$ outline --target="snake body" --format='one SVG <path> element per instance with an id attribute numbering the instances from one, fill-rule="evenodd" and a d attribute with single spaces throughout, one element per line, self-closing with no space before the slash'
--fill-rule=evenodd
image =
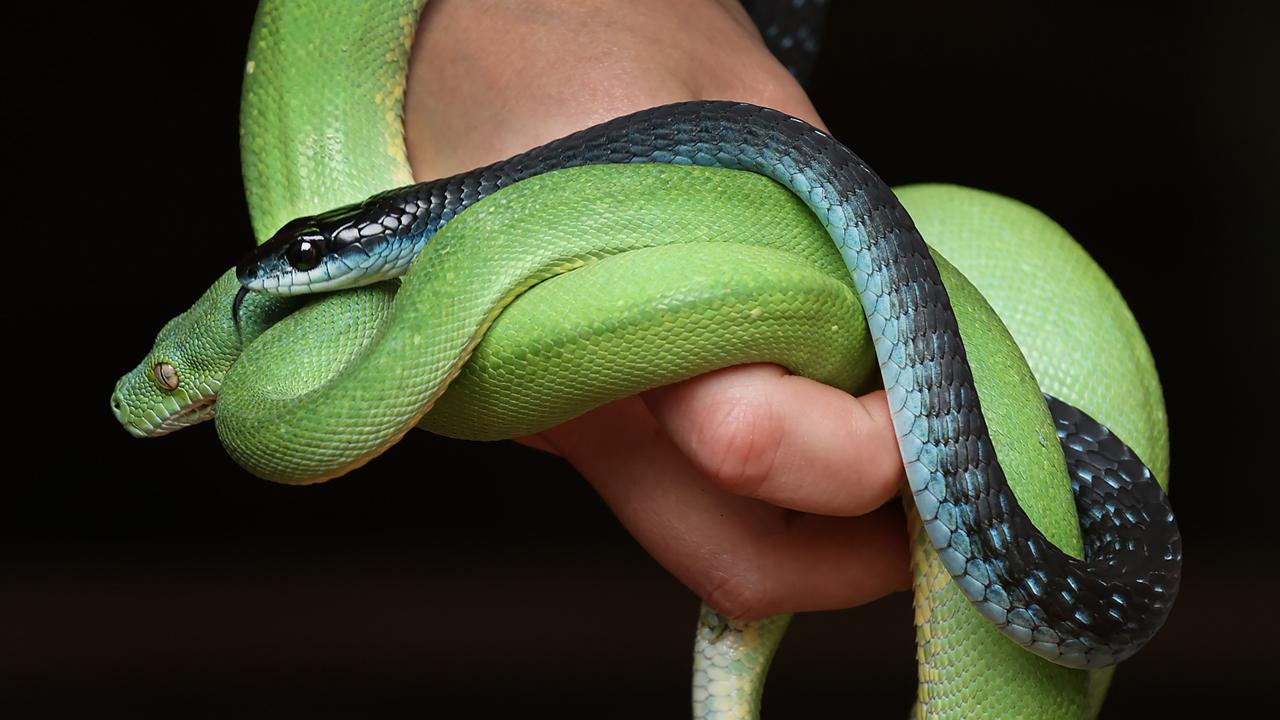
<path id="1" fill-rule="evenodd" d="M 1069 484 L 1061 452 L 1044 451 L 1048 413 L 1037 386 L 976 290 L 924 241 L 901 202 L 865 164 L 827 135 L 774 111 L 736 103 L 688 103 L 650 110 L 608 122 L 499 164 L 432 183 L 409 185 L 397 112 L 351 122 L 345 142 L 377 157 L 344 183 L 342 173 L 281 173 L 281 165 L 316 162 L 315 137 L 293 131 L 297 146 L 278 147 L 262 129 L 265 103 L 288 85 L 275 52 L 300 52 L 290 34 L 335 32 L 342 20 L 292 17 L 309 4 L 261 8 L 247 75 L 244 113 L 246 182 L 259 238 L 284 227 L 237 269 L 240 282 L 278 295 L 249 294 L 241 336 L 230 332 L 226 310 L 238 287 L 228 273 L 191 312 L 169 325 L 134 376 L 163 378 L 158 359 L 176 345 L 188 347 L 183 363 L 201 367 L 218 399 L 218 432 L 235 459 L 259 475 L 287 482 L 308 482 L 349 471 L 392 443 L 420 420 L 465 437 L 530 432 L 569 418 L 603 400 L 735 362 L 773 360 L 852 390 L 865 385 L 871 346 L 889 397 L 917 516 L 917 607 L 923 607 L 921 713 L 941 715 L 968 707 L 946 703 L 958 684 L 971 691 L 977 680 L 946 657 L 952 646 L 987 645 L 991 626 L 1015 640 L 966 663 L 994 662 L 1012 649 L 1025 681 L 1079 715 L 1093 710 L 1089 676 L 1048 671 L 1017 645 L 1065 666 L 1102 667 L 1130 656 L 1160 627 L 1176 592 L 1181 546 L 1167 501 L 1145 465 L 1111 433 L 1072 406 L 1050 398 L 1080 508 L 1085 545 L 1044 517 Z M 600 274 L 596 288 L 645 285 L 634 270 L 609 268 L 640 254 L 682 269 L 692 265 L 686 250 L 704 245 L 734 248 L 716 261 L 739 287 L 779 275 L 797 255 L 823 268 L 816 279 L 713 304 L 695 297 L 689 331 L 660 336 L 697 351 L 660 371 L 657 353 L 638 351 L 597 330 L 606 355 L 570 361 L 573 378 L 621 355 L 638 359 L 638 368 L 590 385 L 580 380 L 550 382 L 585 387 L 554 409 L 512 415 L 509 384 L 484 385 L 502 334 L 545 344 L 546 329 L 525 332 L 521 296 L 552 298 L 570 276 Z M 739 625 L 704 608 L 696 653 L 695 710 L 705 717 L 757 706 L 763 675 L 785 620 Z M 420 3 L 407 3 L 392 23 L 360 22 L 380 43 L 364 49 L 386 77 L 378 104 L 398 111 L 404 65 Z M 309 303 L 285 295 L 398 276 L 413 263 L 399 288 L 376 284 Z M 139 426 L 123 406 L 141 402 L 127 375 L 114 397 L 121 419 Z M 321 177 L 283 202 L 276 177 Z M 564 378 L 564 371 L 533 359 L 528 375 Z M 757 240 L 773 227 L 798 229 L 783 241 Z M 285 224 L 285 219 L 370 196 L 367 200 Z M 796 299 L 785 313 L 762 299 L 770 293 Z M 211 362 L 208 346 L 232 343 L 236 350 Z M 1005 476 L 1041 484 L 1015 494 Z M 956 591 L 973 605 L 967 612 L 953 610 Z M 794 306 L 811 309 L 835 298 L 801 322 Z M 663 163 L 648 167 L 599 166 L 619 162 Z M 299 356 L 297 334 L 310 340 Z M 743 314 L 776 323 L 742 322 Z"/>

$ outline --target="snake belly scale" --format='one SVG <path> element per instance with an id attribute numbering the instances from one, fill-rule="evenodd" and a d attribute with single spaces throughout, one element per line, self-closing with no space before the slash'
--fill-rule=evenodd
<path id="1" fill-rule="evenodd" d="M 435 182 L 409 185 L 398 113 L 410 40 L 421 3 L 407 3 L 382 30 L 366 16 L 358 19 L 379 42 L 367 51 L 381 58 L 381 106 L 350 124 L 345 144 L 378 156 L 372 169 L 303 175 L 323 178 L 285 202 L 264 187 L 281 165 L 317 162 L 314 142 L 280 146 L 246 121 L 246 181 L 259 237 L 284 225 L 236 269 L 244 287 L 281 296 L 333 289 L 405 275 L 398 293 L 381 286 L 339 294 L 340 303 L 368 302 L 369 293 L 383 298 L 376 327 L 323 358 L 300 386 L 271 385 L 270 358 L 283 354 L 285 328 L 324 312 L 316 302 L 276 324 L 303 300 L 251 293 L 245 305 L 248 346 L 214 382 L 219 434 L 236 460 L 264 478 L 308 483 L 357 468 L 421 421 L 430 425 L 431 410 L 483 340 L 525 291 L 586 265 L 663 242 L 644 239 L 660 232 L 610 201 L 647 182 L 655 196 L 679 183 L 671 172 L 725 176 L 746 169 L 748 189 L 717 187 L 722 198 L 745 192 L 751 203 L 779 189 L 761 175 L 790 190 L 789 212 L 813 215 L 795 222 L 824 237 L 847 267 L 844 288 L 851 288 L 888 395 L 919 526 L 916 548 L 933 548 L 921 566 L 940 567 L 980 616 L 1021 647 L 1061 665 L 1097 669 L 1124 659 L 1141 647 L 1162 624 L 1177 589 L 1181 547 L 1167 499 L 1137 455 L 1086 414 L 1051 396 L 1026 413 L 1047 418 L 1051 409 L 1066 461 L 1051 462 L 1060 484 L 1075 484 L 1083 536 L 1083 560 L 1059 548 L 1072 543 L 1039 531 L 1005 477 L 1016 463 L 989 429 L 991 383 L 981 381 L 983 361 L 970 362 L 969 306 L 986 306 L 959 273 L 927 245 L 895 193 L 843 145 L 797 119 L 741 103 L 681 103 L 620 118 L 495 165 Z M 704 608 L 696 653 L 695 712 L 703 716 L 757 711 L 763 675 L 786 620 L 741 625 Z M 306 16 L 308 3 L 263 3 L 255 32 L 255 49 L 266 36 L 285 46 L 329 21 Z M 259 98 L 288 92 L 283 72 L 251 47 L 244 115 L 264 114 Z M 436 264 L 444 274 L 466 272 L 466 285 L 478 289 L 455 318 L 429 318 L 459 284 L 425 279 Z M 937 714 L 940 684 L 926 692 L 925 669 L 940 667 L 922 658 L 921 714 Z M 538 238 L 538 248 L 521 252 L 506 243 L 469 240 L 480 235 Z M 577 228 L 556 225 L 535 211 L 540 205 L 560 210 Z M 226 276 L 210 290 L 225 309 L 235 284 Z M 616 162 L 706 166 L 712 169 L 613 167 Z M 259 160 L 289 153 L 304 155 L 305 160 Z M 628 222 L 642 228 L 641 237 L 625 237 Z M 464 271 L 446 263 L 472 255 Z M 1080 712 L 1091 712 L 1097 698 L 1084 698 Z M 602 188 L 594 199 L 582 187 Z"/>

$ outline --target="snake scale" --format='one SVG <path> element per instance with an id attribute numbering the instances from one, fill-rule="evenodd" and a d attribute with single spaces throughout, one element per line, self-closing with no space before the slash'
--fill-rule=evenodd
<path id="1" fill-rule="evenodd" d="M 1157 478 L 1167 474 L 1163 410 L 1146 346 L 1113 287 L 1058 227 L 1013 201 L 963 189 L 925 186 L 893 192 L 845 146 L 800 120 L 740 102 L 682 102 L 621 117 L 483 169 L 415 185 L 405 159 L 400 115 L 406 64 L 422 1 L 396 3 L 263 2 L 251 42 L 242 110 L 245 179 L 256 233 L 263 244 L 162 330 L 151 353 L 119 383 L 111 400 L 118 419 L 136 435 L 162 434 L 214 416 L 227 451 L 253 473 L 281 482 L 310 483 L 358 468 L 416 425 L 458 437 L 490 439 L 540 431 L 610 399 L 729 365 L 766 360 L 854 392 L 881 382 L 888 392 L 910 495 L 920 668 L 918 716 L 1087 717 L 1096 713 L 1113 664 L 1135 653 L 1161 626 L 1177 591 L 1182 549 L 1175 522 Z M 694 716 L 756 717 L 766 671 L 788 618 L 740 623 L 703 606 L 695 649 Z M 968 274 L 995 304 L 1053 312 L 1068 302 L 1077 308 L 1049 334 L 1040 318 L 1024 320 L 1021 342 L 1035 373 Z M 1088 339 L 1120 350 L 1072 347 L 1079 316 L 1096 328 Z M 1130 446 L 1080 409 L 1085 407 L 1111 424 Z M 1138 358 L 1100 367 L 1109 351 Z M 1058 277 L 1024 279 L 1036 263 Z M 337 137 L 329 118 L 344 108 Z"/>

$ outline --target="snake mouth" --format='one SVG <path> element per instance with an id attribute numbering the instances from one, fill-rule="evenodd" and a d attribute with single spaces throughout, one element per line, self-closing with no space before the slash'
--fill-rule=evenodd
<path id="1" fill-rule="evenodd" d="M 118 397 L 112 397 L 113 412 L 126 431 L 137 438 L 155 438 L 211 419 L 215 416 L 217 395 L 212 392 L 201 396 L 186 405 L 181 405 L 171 396 L 165 399 L 170 402 L 156 405 L 139 412 L 124 409 Z"/>
<path id="2" fill-rule="evenodd" d="M 210 395 L 184 408 L 177 413 L 166 418 L 149 433 L 148 437 L 158 437 L 211 419 L 215 416 L 216 408 L 216 395 Z"/>
<path id="3" fill-rule="evenodd" d="M 361 248 L 359 254 L 352 251 L 331 256 L 316 268 L 305 271 L 293 270 L 279 260 L 266 260 L 260 269 L 247 260 L 237 269 L 237 278 L 245 290 L 273 295 L 284 296 L 319 293 L 367 285 L 398 276 L 404 273 L 416 255 L 414 246 L 401 249 L 389 259 L 373 255 Z"/>

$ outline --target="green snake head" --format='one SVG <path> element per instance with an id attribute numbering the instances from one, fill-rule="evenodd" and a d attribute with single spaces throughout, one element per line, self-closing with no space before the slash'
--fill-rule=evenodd
<path id="1" fill-rule="evenodd" d="M 245 343 L 253 339 L 278 319 L 286 307 L 297 303 L 282 303 L 279 298 L 250 294 L 241 310 L 239 332 L 232 318 L 232 304 L 240 285 L 232 270 L 225 273 L 186 311 L 169 321 L 160 331 L 151 350 L 132 371 L 120 378 L 111 397 L 112 412 L 126 430 L 136 437 L 157 437 L 210 419 L 214 416 L 216 400 L 225 374 L 240 355 Z"/>

